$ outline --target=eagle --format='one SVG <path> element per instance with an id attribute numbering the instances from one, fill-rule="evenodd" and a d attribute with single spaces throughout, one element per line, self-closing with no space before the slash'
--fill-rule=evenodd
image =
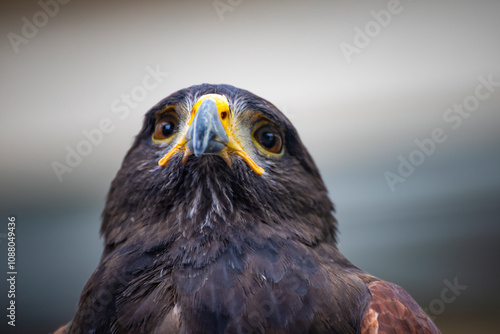
<path id="1" fill-rule="evenodd" d="M 105 242 L 100 262 L 82 291 L 74 319 L 55 333 L 219 333 L 440 333 L 435 325 L 406 291 L 395 284 L 378 279 L 358 268 L 342 255 L 337 246 L 337 222 L 334 216 L 334 208 L 318 169 L 291 122 L 272 104 L 248 91 L 228 85 L 201 84 L 177 91 L 161 101 L 146 113 L 143 125 L 111 185 L 102 215 L 101 233 Z"/>

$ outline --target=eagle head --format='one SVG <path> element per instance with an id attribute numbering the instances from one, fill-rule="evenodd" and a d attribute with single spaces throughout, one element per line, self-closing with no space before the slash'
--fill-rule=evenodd
<path id="1" fill-rule="evenodd" d="M 333 207 L 317 168 L 290 121 L 271 103 L 245 90 L 226 85 L 201 84 L 178 91 L 165 98 L 147 112 L 142 128 L 125 158 L 120 170 L 112 183 L 103 217 L 102 231 L 109 249 L 125 241 L 133 242 L 138 236 L 150 242 L 144 247 L 151 247 L 182 239 L 183 255 L 192 259 L 197 255 L 184 250 L 194 248 L 198 249 L 211 240 L 221 240 L 257 231 L 263 238 L 276 234 L 298 238 L 309 245 L 324 241 L 335 242 L 336 222 L 332 214 Z"/>

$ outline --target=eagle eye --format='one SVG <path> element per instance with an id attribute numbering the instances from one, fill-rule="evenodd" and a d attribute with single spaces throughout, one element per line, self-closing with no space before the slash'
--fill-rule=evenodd
<path id="1" fill-rule="evenodd" d="M 266 124 L 257 129 L 254 133 L 254 137 L 257 143 L 265 150 L 271 153 L 278 154 L 282 151 L 283 143 L 282 137 L 280 132 L 273 126 L 269 124 Z"/>
<path id="2" fill-rule="evenodd" d="M 178 121 L 175 116 L 171 114 L 167 114 L 159 119 L 156 124 L 155 129 L 154 135 L 154 139 L 160 140 L 167 139 L 171 137 L 175 134 L 178 129 Z"/>

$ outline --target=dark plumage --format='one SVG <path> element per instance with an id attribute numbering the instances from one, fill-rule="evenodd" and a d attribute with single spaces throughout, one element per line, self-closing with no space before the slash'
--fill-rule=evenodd
<path id="1" fill-rule="evenodd" d="M 112 184 L 103 214 L 101 231 L 105 241 L 105 248 L 100 263 L 83 290 L 75 318 L 57 333 L 377 333 L 377 327 L 383 332 L 434 333 L 439 332 L 414 301 L 399 287 L 379 280 L 355 267 L 336 248 L 337 223 L 332 214 L 333 207 L 317 168 L 301 141 L 294 127 L 275 106 L 247 91 L 230 86 L 204 84 L 179 91 L 162 100 L 146 114 L 144 124 Z M 218 94 L 227 98 L 230 112 L 229 123 L 225 128 L 239 143 L 248 156 L 247 160 L 227 148 L 228 156 L 217 154 L 192 155 L 187 146 L 170 156 L 164 167 L 157 162 L 169 152 L 174 152 L 176 140 L 188 129 L 190 116 L 196 103 L 204 94 Z M 282 137 L 283 148 L 281 153 L 266 153 L 253 138 L 252 129 L 261 119 Z M 171 128 L 157 132 L 164 112 L 179 118 L 174 140 L 164 139 Z M 261 176 L 250 167 L 250 158 L 266 172 Z M 275 142 L 272 132 L 266 132 L 263 143 L 269 146 Z M 396 302 L 401 312 L 396 314 L 384 306 Z M 213 101 L 199 106 L 211 112 Z"/>

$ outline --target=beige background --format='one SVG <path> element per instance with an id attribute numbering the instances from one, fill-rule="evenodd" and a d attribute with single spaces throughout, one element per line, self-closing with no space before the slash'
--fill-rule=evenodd
<path id="1" fill-rule="evenodd" d="M 435 316 L 442 333 L 495 333 L 500 329 L 493 317 L 498 314 L 500 291 L 498 284 L 500 169 L 500 88 L 454 130 L 443 118 L 446 110 L 473 94 L 481 76 L 500 82 L 500 46 L 498 42 L 500 1 L 401 1 L 400 12 L 348 63 L 340 48 L 342 42 L 353 44 L 356 26 L 362 29 L 374 19 L 370 12 L 387 9 L 388 1 L 222 1 L 232 8 L 219 17 L 212 1 L 72 1 L 59 7 L 58 12 L 15 52 L 8 39 L 9 33 L 22 34 L 24 16 L 30 23 L 42 8 L 35 0 L 2 3 L 0 55 L 1 78 L 0 145 L 0 213 L 0 247 L 5 248 L 6 216 L 16 215 L 18 222 L 18 327 L 1 332 L 47 332 L 72 318 L 81 289 L 98 262 L 102 247 L 98 235 L 99 219 L 107 189 L 142 122 L 143 114 L 160 99 L 179 89 L 202 82 L 231 84 L 251 91 L 273 102 L 290 117 L 320 168 L 337 208 L 340 225 L 340 248 L 358 266 L 382 278 L 398 283 L 410 292 L 424 308 L 438 305 L 446 281 L 456 279 L 468 288 Z M 397 171 L 399 155 L 407 158 L 417 147 L 413 141 L 429 138 L 435 128 L 442 128 L 448 137 L 404 183 L 398 183 L 392 193 L 383 174 Z M 81 131 L 95 129 L 103 119 L 110 119 L 114 127 L 70 173 L 64 174 L 60 183 L 51 165 L 54 161 L 65 163 L 67 146 L 75 149 L 85 138 Z M 169 74 L 121 119 L 111 106 L 121 96 L 138 90 L 150 67 Z"/>

